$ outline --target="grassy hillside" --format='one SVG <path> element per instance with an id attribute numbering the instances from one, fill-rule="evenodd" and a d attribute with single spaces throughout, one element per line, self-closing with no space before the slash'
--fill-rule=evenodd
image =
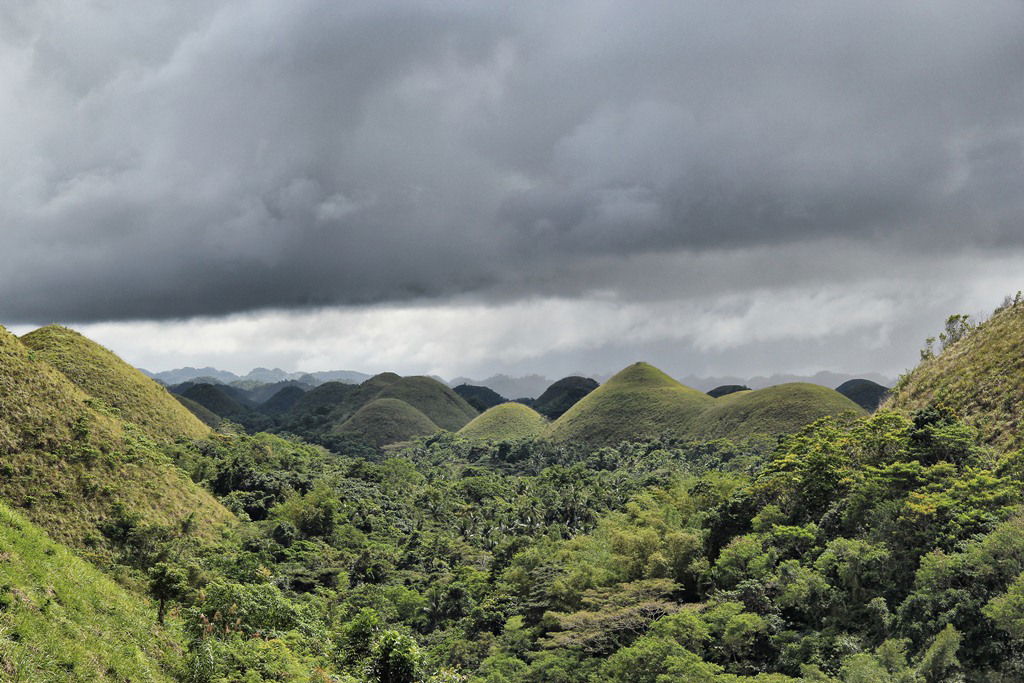
<path id="1" fill-rule="evenodd" d="M 335 433 L 339 435 L 351 435 L 359 438 L 368 443 L 378 446 L 409 440 L 415 437 L 427 435 L 439 431 L 439 427 L 420 411 L 402 400 L 391 398 L 383 398 L 372 401 L 361 408 L 347 420 L 336 428 Z"/>
<path id="2" fill-rule="evenodd" d="M 472 407 L 481 412 L 507 401 L 507 399 L 488 387 L 465 384 L 461 384 L 453 388 L 453 391 L 469 403 Z"/>
<path id="3" fill-rule="evenodd" d="M 594 379 L 577 376 L 571 376 L 556 381 L 533 402 L 533 408 L 544 417 L 553 420 L 560 417 L 581 399 L 596 389 L 599 385 Z"/>
<path id="4" fill-rule="evenodd" d="M 615 444 L 621 441 L 657 437 L 661 435 L 687 436 L 699 415 L 716 400 L 703 393 L 683 385 L 649 364 L 636 363 L 621 371 L 577 403 L 548 427 L 544 436 L 554 441 L 564 442 L 575 441 L 597 445 Z"/>
<path id="5" fill-rule="evenodd" d="M 377 399 L 392 398 L 403 401 L 420 411 L 439 427 L 451 431 L 457 431 L 477 416 L 478 412 L 461 397 L 445 385 L 432 378 L 423 376 L 411 376 L 392 382 L 376 395 Z"/>
<path id="6" fill-rule="evenodd" d="M 719 398 L 734 393 L 744 391 L 750 391 L 750 387 L 743 385 L 721 385 L 707 392 L 708 395 L 714 398 Z"/>
<path id="7" fill-rule="evenodd" d="M 909 413 L 935 403 L 942 403 L 953 409 L 965 422 L 979 429 L 984 441 L 1005 448 L 1019 448 L 1024 446 L 1024 311 L 1024 303 L 1016 303 L 1005 307 L 937 355 L 923 360 L 917 367 L 901 378 L 882 407 Z"/>
<path id="8" fill-rule="evenodd" d="M 888 395 L 889 389 L 882 385 L 867 379 L 852 379 L 840 385 L 835 390 L 869 411 L 874 411 Z"/>
<path id="9" fill-rule="evenodd" d="M 154 611 L 145 600 L 128 592 L 63 546 L 53 542 L 40 528 L 0 503 L 0 676 L 3 681 L 169 681 L 179 646 L 171 633 L 156 625 Z"/>
<path id="10" fill-rule="evenodd" d="M 546 419 L 537 412 L 529 407 L 519 403 L 509 402 L 491 408 L 468 423 L 457 433 L 475 441 L 503 441 L 525 439 L 540 436 L 548 424 Z"/>
<path id="11" fill-rule="evenodd" d="M 23 509 L 26 515 L 60 541 L 101 553 L 108 544 L 102 531 L 108 523 L 139 517 L 149 523 L 176 529 L 191 517 L 199 534 L 211 534 L 218 525 L 232 521 L 232 515 L 177 468 L 140 427 L 121 421 L 105 403 L 92 398 L 0 326 L 0 489 L 0 498 Z"/>
<path id="12" fill-rule="evenodd" d="M 166 389 L 106 349 L 76 332 L 60 326 L 48 326 L 25 335 L 21 341 L 37 358 L 45 361 L 62 373 L 82 391 L 116 409 L 124 419 L 140 426 L 153 438 L 174 439 L 182 436 L 200 438 L 209 434 L 209 428 L 172 397 Z"/>
<path id="13" fill-rule="evenodd" d="M 792 432 L 822 417 L 848 414 L 862 416 L 865 412 L 861 407 L 832 389 L 808 383 L 787 383 L 753 391 L 734 392 L 714 400 L 714 404 L 701 415 L 695 426 L 693 435 L 698 438 L 740 438 L 756 434 L 778 434 Z"/>

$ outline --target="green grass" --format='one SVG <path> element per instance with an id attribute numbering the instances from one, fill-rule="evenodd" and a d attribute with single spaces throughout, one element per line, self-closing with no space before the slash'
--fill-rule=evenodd
<path id="1" fill-rule="evenodd" d="M 36 357 L 49 363 L 89 396 L 101 400 L 118 411 L 125 420 L 140 425 L 151 437 L 172 440 L 179 437 L 201 438 L 209 434 L 209 428 L 172 397 L 165 388 L 122 360 L 110 351 L 74 331 L 64 327 L 54 325 L 39 329 L 24 336 L 21 341 Z"/>
<path id="2" fill-rule="evenodd" d="M 977 428 L 986 442 L 1004 449 L 1024 448 L 1024 313 L 1024 304 L 1019 303 L 999 310 L 988 320 L 933 358 L 923 360 L 917 367 L 901 378 L 882 407 L 909 413 L 936 403 L 942 403 L 953 409 L 965 422 Z"/>
<path id="3" fill-rule="evenodd" d="M 459 434 L 471 440 L 481 442 L 494 442 L 526 439 L 540 436 L 547 425 L 547 420 L 537 412 L 529 407 L 515 402 L 509 402 L 492 407 L 459 430 Z"/>
<path id="4" fill-rule="evenodd" d="M 117 411 L 87 394 L 0 326 L 0 498 L 23 509 L 23 513 L 58 539 L 101 558 L 109 547 L 101 531 L 104 523 L 128 513 L 168 527 L 176 527 L 194 514 L 197 534 L 213 536 L 221 525 L 233 523 L 232 515 L 170 462 L 163 445 L 142 428 L 119 419 Z"/>
<path id="5" fill-rule="evenodd" d="M 702 439 L 741 438 L 758 434 L 777 434 L 793 432 L 822 417 L 848 415 L 861 416 L 865 414 L 865 410 L 833 389 L 808 383 L 789 383 L 751 391 L 734 392 L 713 400 L 714 404 L 702 413 L 693 430 L 693 437 Z"/>
<path id="6" fill-rule="evenodd" d="M 155 611 L 148 601 L 125 590 L 20 515 L 0 503 L 0 681 L 38 683 L 65 681 L 171 681 L 180 647 L 180 635 L 156 625 Z"/>
<path id="7" fill-rule="evenodd" d="M 464 426 L 479 414 L 476 410 L 450 388 L 432 378 L 423 376 L 412 376 L 402 378 L 391 383 L 376 395 L 376 399 L 391 398 L 398 399 L 407 403 L 420 411 L 439 427 L 451 431 L 456 431 Z"/>
<path id="8" fill-rule="evenodd" d="M 428 435 L 439 431 L 439 427 L 420 411 L 402 400 L 391 398 L 381 398 L 370 402 L 361 408 L 347 420 L 335 429 L 335 434 L 350 434 L 376 446 L 380 446 L 409 440 L 415 437 Z"/>
<path id="9" fill-rule="evenodd" d="M 612 445 L 624 440 L 637 440 L 665 435 L 683 437 L 689 434 L 696 418 L 716 400 L 703 393 L 683 385 L 656 368 L 646 363 L 636 363 L 621 371 L 574 405 L 545 431 L 544 437 L 557 442 L 580 442 L 592 445 Z"/>
<path id="10" fill-rule="evenodd" d="M 690 439 L 741 438 L 757 434 L 774 434 L 792 432 L 825 415 L 864 414 L 863 409 L 834 390 L 812 384 L 794 383 L 753 391 L 740 391 L 716 398 L 685 386 L 648 364 L 638 363 L 628 367 L 582 399 L 548 427 L 543 436 L 557 442 L 579 442 L 591 445 L 611 445 L 621 442 L 663 437 Z"/>

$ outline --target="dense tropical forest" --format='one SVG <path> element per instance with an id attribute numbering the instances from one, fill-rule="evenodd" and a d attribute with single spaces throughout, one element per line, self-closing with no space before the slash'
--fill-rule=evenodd
<path id="1" fill-rule="evenodd" d="M 450 388 L 430 378 L 380 374 L 362 382 L 234 386 L 210 380 L 163 387 L 97 344 L 66 328 L 47 327 L 19 338 L 0 328 L 0 679 L 14 681 L 319 681 L 511 683 L 801 681 L 1024 681 L 1024 433 L 1020 425 L 1024 379 L 1024 304 L 1018 294 L 980 324 L 956 315 L 891 391 L 865 380 L 835 389 L 804 384 L 696 392 L 643 362 L 631 365 L 600 386 L 584 378 L 563 379 L 536 401 L 511 402 L 479 387 Z"/>

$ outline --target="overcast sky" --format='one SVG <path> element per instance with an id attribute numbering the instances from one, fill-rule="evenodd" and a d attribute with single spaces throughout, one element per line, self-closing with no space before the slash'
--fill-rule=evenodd
<path id="1" fill-rule="evenodd" d="M 126 0 L 4 1 L 0 12 L 0 322 L 18 332 L 53 321 L 73 325 L 139 365 L 155 370 L 190 364 L 244 371 L 257 364 L 307 371 L 340 368 L 455 374 L 607 372 L 642 358 L 678 375 L 835 371 L 896 373 L 912 365 L 922 342 L 951 313 L 989 311 L 1024 281 L 1024 1 L 760 2 L 477 2 Z"/>

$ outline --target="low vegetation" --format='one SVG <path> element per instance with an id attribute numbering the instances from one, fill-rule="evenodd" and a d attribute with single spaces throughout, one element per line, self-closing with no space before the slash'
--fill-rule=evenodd
<path id="1" fill-rule="evenodd" d="M 280 433 L 250 433 L 226 420 L 201 435 L 159 438 L 124 414 L 152 415 L 153 406 L 123 412 L 88 394 L 11 335 L 0 332 L 0 674 L 3 680 L 135 680 L 411 683 L 667 683 L 672 680 L 723 683 L 1012 681 L 1024 679 L 1024 463 L 1008 395 L 983 403 L 972 386 L 930 383 L 934 365 L 965 370 L 983 382 L 999 367 L 989 356 L 1007 349 L 986 336 L 1024 333 L 1002 317 L 1019 315 L 1013 305 L 978 327 L 960 326 L 899 385 L 889 407 L 871 413 L 823 386 L 789 385 L 712 397 L 683 386 L 647 364 L 632 365 L 583 398 L 552 424 L 521 403 L 503 403 L 452 430 L 427 415 L 467 416 L 465 400 L 453 401 L 427 379 L 380 375 L 363 384 L 313 388 L 267 424 Z"/>

